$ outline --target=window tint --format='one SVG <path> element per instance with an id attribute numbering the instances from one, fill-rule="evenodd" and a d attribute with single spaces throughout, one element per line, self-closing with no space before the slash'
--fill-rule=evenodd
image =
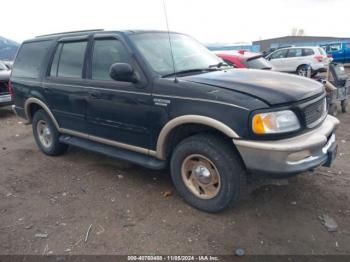
<path id="1" fill-rule="evenodd" d="M 305 48 L 304 50 L 303 48 L 303 56 L 307 56 L 314 55 L 314 51 L 313 50 L 309 48 Z"/>
<path id="2" fill-rule="evenodd" d="M 51 67 L 50 76 L 57 76 L 58 63 L 59 57 L 62 47 L 63 44 L 61 42 L 57 47 L 53 61 Z"/>
<path id="3" fill-rule="evenodd" d="M 131 59 L 126 49 L 123 44 L 119 41 L 115 39 L 108 39 L 104 40 L 96 40 L 94 44 L 92 64 L 92 79 L 99 80 L 111 80 L 109 73 L 110 66 L 115 63 L 131 63 Z"/>
<path id="4" fill-rule="evenodd" d="M 330 44 L 329 47 L 329 51 L 332 52 L 341 50 L 341 44 L 340 43 L 338 44 Z"/>
<path id="5" fill-rule="evenodd" d="M 13 69 L 12 76 L 17 77 L 38 78 L 40 74 L 41 66 L 48 49 L 51 42 L 49 41 L 44 41 L 40 42 L 36 42 L 26 43 L 22 45 L 16 59 Z"/>
<path id="6" fill-rule="evenodd" d="M 302 49 L 300 48 L 297 48 L 293 49 L 289 49 L 288 53 L 288 57 L 301 57 L 302 55 Z"/>
<path id="7" fill-rule="evenodd" d="M 58 66 L 57 76 L 60 77 L 78 78 L 82 78 L 82 72 L 84 61 L 85 51 L 87 43 L 87 42 L 83 41 L 85 42 L 78 42 L 64 43 L 62 49 L 60 58 Z"/>
<path id="8" fill-rule="evenodd" d="M 285 58 L 287 54 L 288 49 L 283 49 L 285 50 L 279 50 L 274 53 L 271 55 L 271 59 L 274 59 Z"/>
<path id="9" fill-rule="evenodd" d="M 345 46 L 346 49 L 350 49 L 350 43 L 346 43 Z"/>

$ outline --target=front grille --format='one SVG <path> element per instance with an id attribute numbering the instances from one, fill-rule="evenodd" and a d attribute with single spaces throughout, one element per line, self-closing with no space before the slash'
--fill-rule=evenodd
<path id="1" fill-rule="evenodd" d="M 326 98 L 324 98 L 320 100 L 315 102 L 310 105 L 307 106 L 303 111 L 303 116 L 307 127 L 311 128 L 315 126 L 322 121 L 325 117 L 327 113 L 327 105 Z"/>

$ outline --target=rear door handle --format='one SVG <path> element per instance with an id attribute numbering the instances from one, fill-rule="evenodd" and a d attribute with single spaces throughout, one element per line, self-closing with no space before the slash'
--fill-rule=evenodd
<path id="1" fill-rule="evenodd" d="M 97 91 L 90 91 L 89 93 L 90 97 L 94 99 L 98 99 L 101 98 L 101 92 Z"/>

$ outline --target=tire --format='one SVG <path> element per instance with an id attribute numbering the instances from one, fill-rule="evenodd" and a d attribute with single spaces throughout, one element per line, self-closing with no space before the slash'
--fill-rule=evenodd
<path id="1" fill-rule="evenodd" d="M 329 106 L 329 114 L 333 116 L 336 116 L 338 112 L 337 104 L 335 103 L 331 104 Z"/>
<path id="2" fill-rule="evenodd" d="M 32 123 L 32 127 L 35 140 L 37 144 L 41 151 L 47 155 L 54 156 L 61 155 L 67 150 L 68 146 L 59 142 L 59 138 L 60 134 L 54 125 L 51 119 L 44 110 L 39 110 L 35 112 Z"/>
<path id="3" fill-rule="evenodd" d="M 297 75 L 304 77 L 307 77 L 308 76 L 308 72 L 307 65 L 302 65 L 298 66 L 298 67 L 296 71 Z"/>
<path id="4" fill-rule="evenodd" d="M 343 100 L 342 102 L 341 100 L 341 109 L 343 113 L 346 113 L 347 111 L 348 101 L 347 100 Z"/>
<path id="5" fill-rule="evenodd" d="M 174 150 L 170 161 L 171 176 L 174 184 L 179 193 L 187 203 L 196 208 L 205 212 L 216 213 L 222 211 L 230 205 L 237 203 L 241 195 L 246 189 L 246 173 L 239 156 L 231 144 L 221 137 L 209 134 L 198 134 L 183 140 Z M 209 173 L 211 178 L 210 182 L 219 181 L 210 186 L 211 190 L 204 190 L 207 185 L 207 181 L 203 184 L 199 179 L 201 172 L 196 172 L 204 166 L 204 171 L 210 169 Z M 204 180 L 209 178 L 204 176 Z M 195 184 L 193 180 L 197 181 Z"/>

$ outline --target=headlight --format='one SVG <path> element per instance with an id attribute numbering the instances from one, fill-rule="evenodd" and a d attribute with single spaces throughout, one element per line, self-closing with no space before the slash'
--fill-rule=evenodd
<path id="1" fill-rule="evenodd" d="M 253 116 L 252 123 L 252 129 L 254 133 L 259 135 L 268 134 L 277 134 L 289 132 L 294 131 L 300 129 L 300 124 L 298 119 L 294 112 L 287 110 L 281 111 L 264 113 L 260 113 Z"/>

